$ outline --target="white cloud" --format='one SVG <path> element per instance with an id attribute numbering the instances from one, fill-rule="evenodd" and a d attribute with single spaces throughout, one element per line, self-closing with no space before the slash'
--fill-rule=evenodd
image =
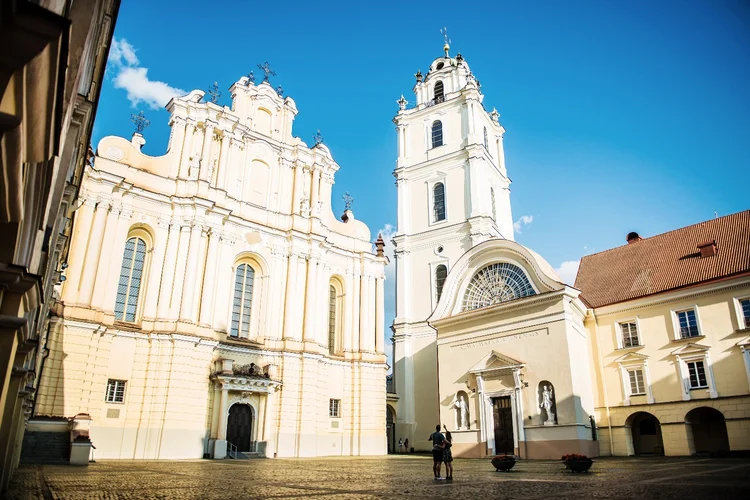
<path id="1" fill-rule="evenodd" d="M 517 233 L 521 233 L 523 227 L 528 225 L 533 222 L 533 216 L 529 215 L 523 215 L 518 220 L 513 223 L 514 231 Z"/>
<path id="2" fill-rule="evenodd" d="M 580 263 L 580 260 L 576 260 L 574 261 L 565 261 L 561 263 L 559 267 L 555 269 L 555 270 L 563 282 L 573 287 Z"/>
<path id="3" fill-rule="evenodd" d="M 124 89 L 127 93 L 127 97 L 133 106 L 143 103 L 153 109 L 157 109 L 166 105 L 171 98 L 187 94 L 184 90 L 173 87 L 164 82 L 149 80 L 148 75 L 148 68 L 142 67 L 136 53 L 136 49 L 124 39 L 113 39 L 109 55 L 108 70 L 113 76 L 113 84 L 115 88 Z"/>

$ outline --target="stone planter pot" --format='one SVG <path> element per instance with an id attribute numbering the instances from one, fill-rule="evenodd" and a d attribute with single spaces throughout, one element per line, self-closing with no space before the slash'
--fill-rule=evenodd
<path id="1" fill-rule="evenodd" d="M 564 463 L 567 469 L 571 470 L 573 472 L 587 472 L 592 465 L 593 464 L 593 460 L 589 458 L 585 459 L 573 459 L 565 460 Z"/>
<path id="2" fill-rule="evenodd" d="M 516 463 L 516 459 L 508 460 L 492 459 L 491 462 L 496 471 L 508 471 L 512 469 Z"/>
<path id="3" fill-rule="evenodd" d="M 90 451 L 92 446 L 92 442 L 72 442 L 71 445 L 70 460 L 70 464 L 73 465 L 88 466 L 89 462 Z"/>

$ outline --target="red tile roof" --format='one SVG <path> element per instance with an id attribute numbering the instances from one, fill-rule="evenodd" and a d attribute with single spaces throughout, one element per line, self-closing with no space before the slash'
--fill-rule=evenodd
<path id="1" fill-rule="evenodd" d="M 590 307 L 598 307 L 714 280 L 750 272 L 750 210 L 710 220 L 637 241 L 599 253 L 583 257 L 574 286 L 583 292 L 581 296 Z M 716 240 L 717 254 L 702 258 L 699 245 Z"/>

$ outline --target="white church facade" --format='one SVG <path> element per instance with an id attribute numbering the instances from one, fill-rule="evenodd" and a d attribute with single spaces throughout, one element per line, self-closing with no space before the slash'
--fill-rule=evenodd
<path id="1" fill-rule="evenodd" d="M 244 451 L 270 457 L 295 457 L 385 454 L 385 440 L 384 267 L 389 260 L 382 253 L 382 239 L 374 248 L 368 228 L 347 209 L 341 221 L 332 213 L 331 190 L 339 166 L 321 140 L 311 148 L 291 134 L 297 109 L 293 99 L 281 96 L 266 80 L 258 84 L 244 77 L 231 87 L 232 108 L 204 101 L 202 90 L 169 101 L 171 135 L 166 155 L 153 158 L 140 151 L 145 139 L 137 132 L 130 141 L 115 136 L 101 139 L 92 167 L 86 169 L 74 225 L 70 258 L 61 299 L 51 323 L 48 348 L 35 415 L 63 416 L 86 422 L 98 458 L 147 459 L 222 457 Z"/>

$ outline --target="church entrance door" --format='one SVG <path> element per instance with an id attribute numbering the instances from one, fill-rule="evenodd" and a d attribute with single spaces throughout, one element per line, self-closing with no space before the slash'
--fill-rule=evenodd
<path id="1" fill-rule="evenodd" d="M 230 408 L 228 418 L 226 440 L 237 447 L 238 451 L 243 452 L 253 451 L 251 448 L 252 424 L 252 409 L 249 405 L 243 404 L 235 404 Z"/>
<path id="2" fill-rule="evenodd" d="M 508 453 L 514 453 L 514 440 L 512 414 L 512 409 L 510 396 L 502 396 L 504 397 L 493 398 L 493 410 L 495 449 L 495 454 Z"/>

